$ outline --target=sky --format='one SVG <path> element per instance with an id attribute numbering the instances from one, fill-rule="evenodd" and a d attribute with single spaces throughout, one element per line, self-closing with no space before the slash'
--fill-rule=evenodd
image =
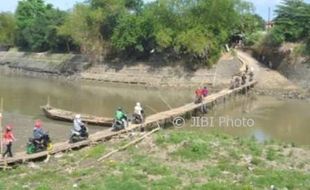
<path id="1" fill-rule="evenodd" d="M 282 1 L 280 0 L 247 0 L 251 2 L 255 5 L 255 12 L 261 16 L 266 20 L 268 19 L 268 10 L 270 7 L 271 11 L 271 18 L 275 17 L 274 16 L 273 12 L 275 9 L 276 5 L 280 3 Z M 53 4 L 56 7 L 63 10 L 67 10 L 73 7 L 74 4 L 78 2 L 82 2 L 85 0 L 45 0 L 45 2 Z M 5 11 L 15 12 L 16 7 L 19 0 L 0 0 L 0 12 Z M 310 0 L 305 0 L 305 2 L 310 3 Z M 151 1 L 153 0 L 145 0 L 145 2 Z"/>

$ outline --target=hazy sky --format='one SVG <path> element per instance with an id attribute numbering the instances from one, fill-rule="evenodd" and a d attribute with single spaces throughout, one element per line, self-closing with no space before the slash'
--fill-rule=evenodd
<path id="1" fill-rule="evenodd" d="M 275 5 L 282 1 L 280 0 L 249 0 L 247 1 L 253 2 L 256 8 L 256 12 L 260 15 L 265 19 L 267 20 L 268 18 L 268 6 L 269 8 L 270 6 L 272 12 L 275 9 Z M 61 8 L 59 9 L 66 10 L 72 8 L 75 3 L 78 2 L 82 2 L 85 0 L 44 0 L 47 2 L 52 4 L 56 7 Z M 11 11 L 11 12 L 15 11 L 15 9 L 19 0 L 0 0 L 0 12 L 3 11 Z M 304 0 L 308 3 L 310 3 L 310 0 Z M 271 12 L 271 18 L 273 17 L 273 13 Z M 151 0 L 145 0 L 146 2 L 149 1 L 153 1 Z"/>

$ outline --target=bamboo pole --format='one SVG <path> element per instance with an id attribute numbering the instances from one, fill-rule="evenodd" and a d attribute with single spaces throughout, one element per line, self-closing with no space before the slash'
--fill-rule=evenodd
<path id="1" fill-rule="evenodd" d="M 174 109 L 168 104 L 167 100 L 166 102 L 159 91 L 159 97 L 164 104 L 170 109 Z"/>
<path id="2" fill-rule="evenodd" d="M 0 151 L 2 156 L 3 152 L 3 132 L 2 123 L 2 119 L 3 105 L 3 99 L 1 96 L 0 105 L 0 130 L 1 128 L 0 132 L 1 144 L 1 150 Z"/>
<path id="3" fill-rule="evenodd" d="M 50 96 L 48 96 L 47 99 L 47 107 L 50 107 Z"/>
<path id="4" fill-rule="evenodd" d="M 144 105 L 147 107 L 152 111 L 155 113 L 159 113 L 160 112 L 156 110 L 152 107 L 148 105 Z"/>
<path id="5" fill-rule="evenodd" d="M 135 141 L 132 141 L 129 143 L 123 146 L 118 149 L 116 149 L 106 154 L 98 159 L 97 161 L 101 161 L 109 157 L 113 154 L 120 151 L 124 150 L 130 146 L 135 144 L 141 141 L 148 136 L 161 129 L 159 128 L 161 127 L 158 127 L 149 132 L 139 138 L 134 140 Z"/>

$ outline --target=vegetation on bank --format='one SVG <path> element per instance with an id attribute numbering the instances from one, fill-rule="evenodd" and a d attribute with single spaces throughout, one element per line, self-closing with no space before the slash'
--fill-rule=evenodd
<path id="1" fill-rule="evenodd" d="M 164 130 L 146 139 L 139 144 L 130 148 L 125 151 L 117 153 L 103 162 L 96 162 L 98 158 L 115 147 L 119 147 L 130 140 L 129 138 L 121 141 L 115 140 L 66 154 L 59 158 L 52 158 L 48 164 L 37 163 L 36 167 L 23 165 L 11 170 L 1 172 L 0 189 L 116 189 L 120 190 L 125 189 L 213 189 L 268 189 L 272 187 L 279 189 L 305 189 L 310 187 L 309 158 L 309 150 L 297 148 L 290 144 L 270 142 L 262 144 L 251 138 L 236 138 L 220 133 L 204 133 L 200 131 Z"/>
<path id="2" fill-rule="evenodd" d="M 195 63 L 205 63 L 212 64 L 217 60 L 225 44 L 229 43 L 231 36 L 238 33 L 249 34 L 264 27 L 264 20 L 253 12 L 253 5 L 244 0 L 158 0 L 146 3 L 142 0 L 91 0 L 76 4 L 72 10 L 66 11 L 61 11 L 46 3 L 42 0 L 21 0 L 18 4 L 15 14 L 7 13 L 0 13 L 0 44 L 5 44 L 11 46 L 16 46 L 23 50 L 34 51 L 58 51 L 63 52 L 77 50 L 88 55 L 94 61 L 102 60 L 108 56 L 114 57 L 119 55 L 140 58 L 147 58 L 153 54 L 164 55 L 170 59 L 183 59 Z M 2 25 L 2 23 L 9 23 L 9 25 Z"/>
<path id="3" fill-rule="evenodd" d="M 276 11 L 275 9 L 276 16 L 273 22 L 273 26 L 267 33 L 263 33 L 259 32 L 254 35 L 254 41 L 256 41 L 256 48 L 261 49 L 264 47 L 274 48 L 278 48 L 284 43 L 289 42 L 302 44 L 296 47 L 295 52 L 301 55 L 310 55 L 310 4 L 305 2 L 302 0 L 283 0 L 281 4 L 278 5 Z"/>

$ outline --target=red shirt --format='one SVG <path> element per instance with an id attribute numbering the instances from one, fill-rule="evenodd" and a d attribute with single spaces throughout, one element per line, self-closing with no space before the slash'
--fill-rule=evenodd
<path id="1" fill-rule="evenodd" d="M 195 92 L 196 96 L 202 96 L 203 94 L 203 89 L 197 89 Z"/>
<path id="2" fill-rule="evenodd" d="M 203 96 L 207 96 L 208 94 L 208 89 L 204 89 L 202 90 L 203 92 Z"/>
<path id="3" fill-rule="evenodd" d="M 13 131 L 7 131 L 3 134 L 4 142 L 7 143 L 12 142 L 14 140 L 14 136 L 12 132 Z"/>

